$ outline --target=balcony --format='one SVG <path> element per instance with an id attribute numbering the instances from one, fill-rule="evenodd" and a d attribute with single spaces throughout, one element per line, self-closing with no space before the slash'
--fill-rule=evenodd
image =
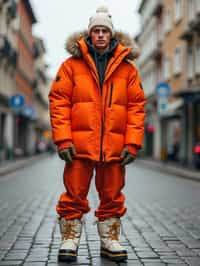
<path id="1" fill-rule="evenodd" d="M 147 0 L 149 1 L 144 1 L 139 10 L 139 12 L 141 15 L 142 21 L 141 19 L 142 25 L 142 30 L 145 30 L 146 26 L 147 25 L 148 25 L 152 18 L 159 18 L 161 16 L 163 7 L 163 0 Z"/>
<path id="2" fill-rule="evenodd" d="M 0 34 L 0 60 L 4 59 L 5 58 L 9 57 L 11 48 L 10 42 L 8 41 L 7 37 L 2 34 Z"/>
<path id="3" fill-rule="evenodd" d="M 161 60 L 162 56 L 161 42 L 158 39 L 158 37 L 156 31 L 154 31 L 151 36 L 143 47 L 141 52 L 141 56 L 139 58 L 139 62 L 140 66 L 144 65 L 147 61 L 152 60 L 156 61 L 157 62 Z"/>
<path id="4" fill-rule="evenodd" d="M 40 79 L 40 81 L 41 79 L 43 83 L 46 83 L 47 82 L 47 78 L 45 73 L 44 70 L 38 68 L 36 71 L 37 74 Z"/>
<path id="5" fill-rule="evenodd" d="M 35 60 L 36 59 L 40 56 L 40 52 L 36 44 L 34 44 L 32 49 L 32 53 Z"/>
<path id="6" fill-rule="evenodd" d="M 7 13 L 7 22 L 9 22 L 13 19 L 16 18 L 17 12 L 17 6 L 15 1 L 13 0 L 9 0 L 6 6 L 7 10 L 6 9 Z"/>
<path id="7" fill-rule="evenodd" d="M 18 55 L 16 50 L 12 48 L 11 47 L 9 58 L 9 60 L 10 64 L 14 67 L 12 68 L 16 68 L 17 64 Z"/>
<path id="8" fill-rule="evenodd" d="M 32 82 L 32 86 L 33 90 L 35 90 L 36 91 L 38 86 L 38 82 L 37 79 L 34 79 Z"/>
<path id="9" fill-rule="evenodd" d="M 34 91 L 34 94 L 38 102 L 42 105 L 44 109 L 48 109 L 48 103 L 44 98 L 41 92 L 41 88 L 38 87 L 38 83 L 37 86 Z"/>
<path id="10" fill-rule="evenodd" d="M 154 51 L 152 53 L 152 58 L 153 58 L 157 61 L 161 61 L 162 55 L 162 51 L 160 46 L 158 46 L 156 50 L 155 48 Z"/>
<path id="11" fill-rule="evenodd" d="M 17 51 L 13 48 L 12 47 L 9 41 L 5 35 L 0 34 L 0 61 L 4 59 L 6 59 L 7 63 L 13 67 L 15 68 L 17 64 L 17 60 L 18 54 L 17 56 Z"/>
<path id="12" fill-rule="evenodd" d="M 200 1 L 198 0 L 188 1 L 188 9 L 187 20 L 185 26 L 184 32 L 183 33 L 180 37 L 184 40 L 188 41 L 189 43 L 193 38 L 193 37 L 195 34 L 196 33 L 200 34 Z"/>
<path id="13" fill-rule="evenodd" d="M 161 0 L 157 0 L 155 1 L 154 2 L 153 15 L 158 16 L 160 16 L 161 12 L 162 14 L 163 1 Z"/>
<path id="14" fill-rule="evenodd" d="M 193 37 L 193 33 L 188 25 L 187 25 L 184 30 L 180 37 L 182 39 L 189 42 L 192 41 Z"/>

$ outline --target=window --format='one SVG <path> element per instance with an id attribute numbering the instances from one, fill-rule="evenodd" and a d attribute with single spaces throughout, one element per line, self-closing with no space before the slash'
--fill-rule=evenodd
<path id="1" fill-rule="evenodd" d="M 165 57 L 164 66 L 164 79 L 167 80 L 170 78 L 170 58 L 169 57 Z"/>
<path id="2" fill-rule="evenodd" d="M 195 8 L 194 3 L 195 5 L 194 0 L 188 0 L 188 22 L 190 22 L 194 20 L 195 16 Z"/>
<path id="3" fill-rule="evenodd" d="M 193 70 L 193 55 L 192 48 L 189 48 L 188 51 L 188 55 L 187 53 L 188 58 L 187 60 L 188 64 L 187 69 L 187 76 L 190 81 L 193 77 L 193 73 L 194 75 Z"/>
<path id="4" fill-rule="evenodd" d="M 174 74 L 176 75 L 180 74 L 181 70 L 181 51 L 180 47 L 178 47 L 175 49 L 174 62 Z"/>
<path id="5" fill-rule="evenodd" d="M 182 14 L 182 0 L 175 0 L 175 11 L 174 9 L 175 15 L 174 13 L 175 17 L 175 21 L 176 23 L 180 21 Z"/>
<path id="6" fill-rule="evenodd" d="M 163 24 L 160 22 L 156 25 L 158 25 L 158 33 L 157 31 L 158 37 L 158 41 L 161 42 L 164 38 Z"/>
<path id="7" fill-rule="evenodd" d="M 195 53 L 195 70 L 196 74 L 200 74 L 200 44 L 199 42 L 196 46 Z"/>
<path id="8" fill-rule="evenodd" d="M 167 9 L 165 13 L 165 18 L 164 27 L 165 33 L 168 33 L 171 29 L 171 13 L 170 9 Z"/>

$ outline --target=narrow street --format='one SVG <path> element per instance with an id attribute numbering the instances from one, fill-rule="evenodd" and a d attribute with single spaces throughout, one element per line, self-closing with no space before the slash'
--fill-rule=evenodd
<path id="1" fill-rule="evenodd" d="M 137 162 L 127 167 L 126 186 L 124 190 L 127 200 L 128 213 L 122 219 L 123 227 L 122 244 L 128 249 L 129 257 L 127 263 L 122 263 L 118 265 L 146 265 L 150 266 L 171 265 L 189 265 L 196 266 L 200 265 L 200 182 L 184 179 L 144 168 Z M 63 163 L 55 155 L 44 159 L 16 172 L 0 178 L 0 266 L 9 265 L 41 266 L 46 265 L 67 265 L 57 262 L 57 251 L 59 247 L 60 239 L 59 229 L 56 220 L 55 204 L 61 191 L 63 191 L 62 178 Z M 86 221 L 79 251 L 78 261 L 69 265 L 116 265 L 118 264 L 99 258 L 99 239 L 96 228 L 93 224 L 95 220 L 93 213 L 98 203 L 97 194 L 92 184 L 89 195 L 92 211 L 85 217 Z"/>

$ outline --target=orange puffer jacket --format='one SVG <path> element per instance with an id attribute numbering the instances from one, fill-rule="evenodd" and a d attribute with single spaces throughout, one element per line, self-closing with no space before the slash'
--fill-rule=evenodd
<path id="1" fill-rule="evenodd" d="M 67 47 L 72 56 L 65 61 L 61 66 L 53 83 L 49 94 L 50 106 L 50 115 L 54 142 L 57 144 L 71 141 L 74 145 L 77 153 L 76 158 L 84 158 L 96 161 L 119 161 L 121 152 L 125 145 L 133 144 L 141 148 L 143 139 L 145 111 L 144 110 L 145 98 L 140 79 L 136 68 L 127 60 L 136 58 L 137 53 L 132 46 L 133 44 L 131 40 L 127 35 L 120 33 L 116 33 L 114 37 L 120 41 L 114 52 L 113 56 L 109 61 L 106 71 L 102 89 L 102 93 L 100 88 L 98 74 L 95 64 L 88 50 L 83 34 L 79 34 L 75 35 L 68 40 Z"/>

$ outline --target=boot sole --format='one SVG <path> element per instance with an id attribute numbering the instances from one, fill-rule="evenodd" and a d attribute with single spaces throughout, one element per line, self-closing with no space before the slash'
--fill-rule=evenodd
<path id="1" fill-rule="evenodd" d="M 58 261 L 61 262 L 73 262 L 77 260 L 77 253 L 72 252 L 68 251 L 69 252 L 64 251 L 66 252 L 59 252 L 58 257 Z"/>
<path id="2" fill-rule="evenodd" d="M 118 262 L 125 261 L 128 259 L 128 256 L 126 251 L 121 252 L 117 253 L 119 252 L 111 252 L 107 250 L 103 249 L 101 249 L 101 254 L 100 252 L 101 257 L 106 258 L 112 261 Z"/>

